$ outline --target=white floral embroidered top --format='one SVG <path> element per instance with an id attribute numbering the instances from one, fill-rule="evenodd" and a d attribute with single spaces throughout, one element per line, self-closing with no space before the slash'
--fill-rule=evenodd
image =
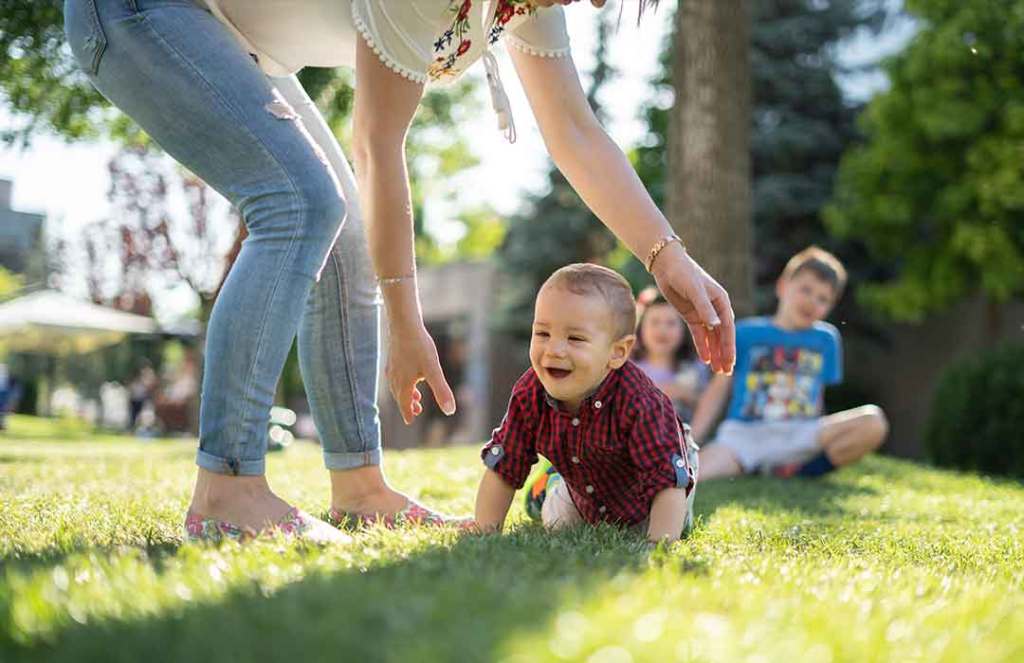
<path id="1" fill-rule="evenodd" d="M 571 51 L 562 7 L 537 8 L 528 0 L 201 0 L 232 32 L 247 51 L 253 54 L 262 70 L 270 76 L 287 76 L 306 66 L 354 66 L 357 32 L 387 67 L 409 79 L 423 84 L 456 80 L 473 62 L 483 59 L 499 125 L 511 142 L 516 139 L 510 109 L 490 47 L 504 37 L 515 48 L 540 57 L 564 57 Z"/>

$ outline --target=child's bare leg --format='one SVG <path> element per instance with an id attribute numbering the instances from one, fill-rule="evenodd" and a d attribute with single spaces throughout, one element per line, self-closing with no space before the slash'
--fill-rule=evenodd
<path id="1" fill-rule="evenodd" d="M 699 462 L 698 481 L 724 477 L 737 476 L 744 473 L 738 460 L 731 450 L 721 445 L 712 443 L 700 449 L 698 456 Z"/>
<path id="2" fill-rule="evenodd" d="M 877 405 L 866 405 L 826 416 L 822 420 L 822 427 L 818 435 L 817 441 L 833 465 L 838 466 L 851 464 L 882 445 L 888 433 L 889 426 L 883 411 Z"/>
<path id="3" fill-rule="evenodd" d="M 541 520 L 545 527 L 551 530 L 555 530 L 573 526 L 583 521 L 570 496 L 568 489 L 563 480 L 559 479 L 552 488 L 550 482 L 541 510 Z"/>

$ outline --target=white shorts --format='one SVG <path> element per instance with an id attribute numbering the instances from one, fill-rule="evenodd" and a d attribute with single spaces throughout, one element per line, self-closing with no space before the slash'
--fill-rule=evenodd
<path id="1" fill-rule="evenodd" d="M 541 507 L 541 520 L 545 527 L 556 529 L 573 526 L 585 522 L 575 506 L 571 497 L 569 489 L 560 475 L 555 474 L 549 479 L 544 500 Z M 686 498 L 687 512 L 683 529 L 684 534 L 693 527 L 693 507 L 697 487 L 695 484 Z M 687 450 L 688 458 L 696 478 L 698 472 L 699 464 L 697 449 L 695 446 L 688 446 Z M 648 519 L 640 523 L 636 527 L 645 531 L 648 526 Z"/>
<path id="2" fill-rule="evenodd" d="M 749 473 L 758 471 L 761 467 L 808 461 L 823 450 L 816 440 L 822 425 L 821 418 L 809 419 L 772 421 L 751 421 L 725 420 L 719 427 L 712 444 L 728 448 L 736 457 L 744 472 Z"/>

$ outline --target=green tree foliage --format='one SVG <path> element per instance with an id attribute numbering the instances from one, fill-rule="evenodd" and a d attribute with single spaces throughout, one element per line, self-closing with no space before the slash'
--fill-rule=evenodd
<path id="1" fill-rule="evenodd" d="M 907 0 L 907 9 L 919 19 L 920 30 L 907 48 L 885 65 L 892 88 L 873 99 L 859 121 L 868 141 L 844 157 L 835 201 L 826 214 L 830 228 L 840 235 L 862 240 L 876 259 L 891 264 L 887 274 L 860 288 L 860 300 L 895 319 L 918 320 L 975 291 L 998 303 L 1024 291 L 1024 42 L 1024 0 Z"/>
<path id="2" fill-rule="evenodd" d="M 16 126 L 2 128 L 0 138 L 6 144 L 28 144 L 32 136 L 43 130 L 51 130 L 70 139 L 97 137 L 110 119 L 103 112 L 109 105 L 75 66 L 63 34 L 62 2 L 58 0 L 11 0 L 4 2 L 0 17 L 0 97 L 17 116 Z"/>
<path id="3" fill-rule="evenodd" d="M 24 280 L 22 276 L 14 273 L 0 266 L 0 301 L 4 300 L 14 295 L 24 284 Z"/>
<path id="4" fill-rule="evenodd" d="M 860 273 L 874 269 L 855 242 L 840 242 L 830 237 L 820 216 L 831 195 L 841 153 L 856 137 L 854 120 L 857 109 L 845 101 L 836 78 L 845 71 L 836 59 L 836 43 L 858 30 L 877 30 L 885 17 L 883 3 L 871 0 L 833 0 L 827 3 L 804 0 L 768 0 L 754 3 L 750 53 L 753 100 L 751 141 L 756 302 L 758 311 L 769 311 L 774 301 L 774 283 L 789 257 L 813 242 L 837 252 L 852 273 L 855 283 Z M 674 39 L 672 35 L 660 59 L 662 70 L 654 84 L 655 93 L 644 111 L 650 132 L 631 155 L 638 173 L 658 205 L 663 206 L 667 181 L 668 110 L 673 102 L 671 66 Z"/>

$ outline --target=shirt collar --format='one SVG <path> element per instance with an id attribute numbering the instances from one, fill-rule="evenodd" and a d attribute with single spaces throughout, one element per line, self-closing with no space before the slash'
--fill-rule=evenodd
<path id="1" fill-rule="evenodd" d="M 608 404 L 615 392 L 619 382 L 619 374 L 621 369 L 613 369 L 592 392 L 581 401 L 580 412 L 592 409 L 600 409 Z M 545 401 L 550 407 L 557 411 L 562 411 L 561 402 L 553 397 L 542 387 Z"/>

